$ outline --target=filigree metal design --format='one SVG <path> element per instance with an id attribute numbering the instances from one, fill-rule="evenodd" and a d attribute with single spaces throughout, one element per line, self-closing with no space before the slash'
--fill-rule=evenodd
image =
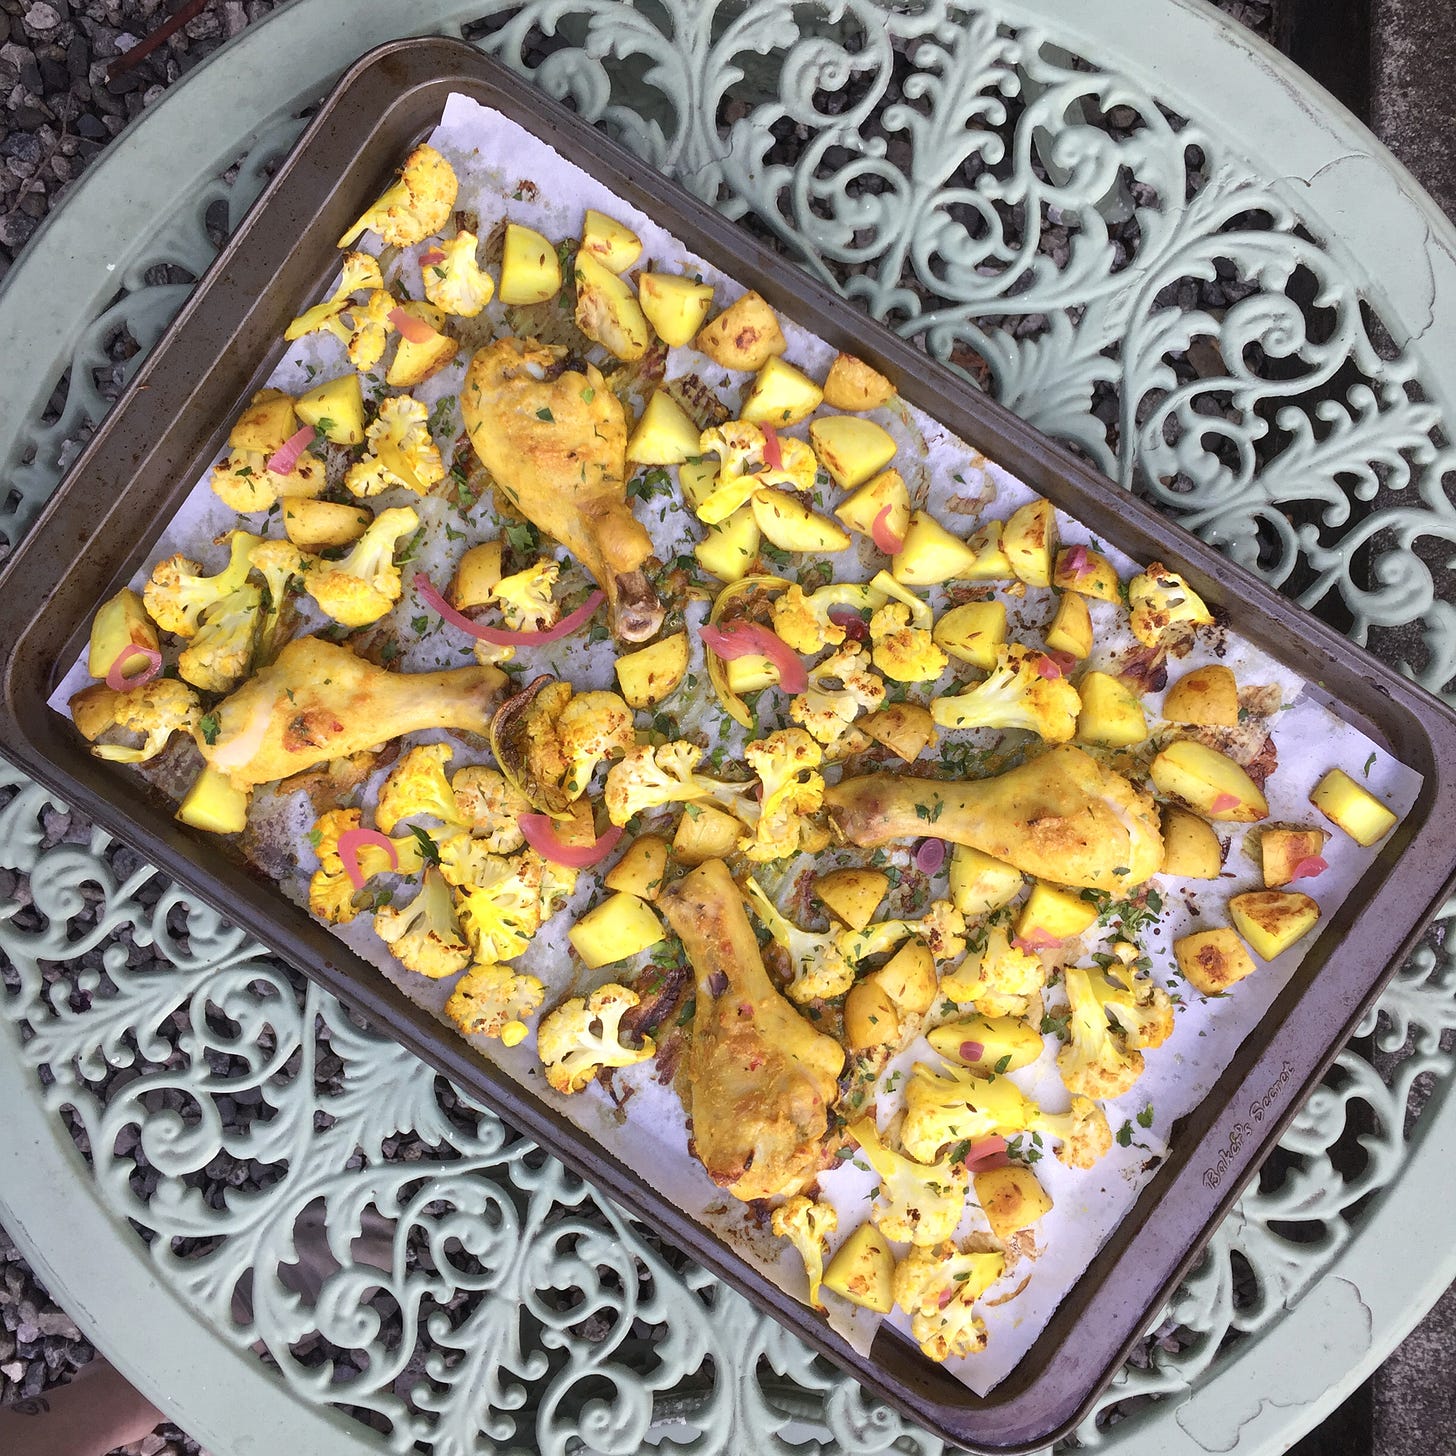
<path id="1" fill-rule="evenodd" d="M 1395 352 L 1293 184 L 1257 178 L 1204 121 L 1184 118 L 1096 56 L 1070 56 L 1012 0 L 893 9 L 861 0 L 819 3 L 551 0 L 488 7 L 441 2 L 427 23 L 473 39 L 734 217 L 783 246 L 865 309 L 994 390 L 1006 403 L 1365 641 L 1375 629 L 1418 622 L 1427 650 L 1410 668 L 1437 690 L 1456 674 L 1456 615 L 1424 549 L 1456 538 L 1441 473 L 1452 465 L 1421 341 Z M 157 1268 L 242 1346 L 262 1349 L 296 1392 L 360 1412 L 398 1452 L 422 1441 L 443 1456 L 498 1450 L 636 1452 L 655 1428 L 697 1453 L 792 1450 L 807 1420 L 830 1450 L 935 1453 L 942 1449 L 624 1216 L 604 1199 L 101 834 L 41 851 L 46 793 L 6 770 L 14 796 L 0 815 L 2 862 L 30 876 L 34 909 L 9 908 L 0 943 L 10 962 L 0 1020 L 90 1153 L 103 1199 L 148 1236 Z M 1456 964 L 1438 937 L 1400 972 L 1365 1029 L 1401 1061 L 1387 1077 L 1349 1050 L 1283 1139 L 1278 1171 L 1246 1195 L 1169 1308 L 1167 1320 L 1078 1434 L 1085 1444 L 1114 1446 L 1159 1420 L 1154 1397 L 1188 1390 L 1265 1328 L 1338 1253 L 1368 1200 L 1400 1171 L 1412 1083 L 1452 1076 L 1440 1035 L 1456 1026 Z M 164 262 L 198 276 L 213 254 L 219 204 L 233 224 L 300 121 L 276 116 L 230 186 L 221 182 L 145 244 L 68 367 L 69 391 L 56 417 L 33 424 L 12 527 L 20 530 L 55 483 L 62 448 L 103 411 L 108 339 L 122 328 L 144 349 L 180 303 L 186 285 L 147 282 Z M 1358 1122 L 1366 1157 L 1351 1171 L 1330 1150 Z"/>

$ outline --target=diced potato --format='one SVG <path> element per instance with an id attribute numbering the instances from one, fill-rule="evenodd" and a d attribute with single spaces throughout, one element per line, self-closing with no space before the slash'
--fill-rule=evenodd
<path id="1" fill-rule="evenodd" d="M 615 664 L 616 677 L 624 700 L 634 709 L 651 708 L 668 697 L 684 679 L 689 659 L 689 647 L 686 631 L 679 631 L 636 651 L 618 657 Z"/>
<path id="2" fill-rule="evenodd" d="M 957 910 L 967 917 L 987 914 L 1009 903 L 1023 889 L 1024 877 L 1021 871 L 1006 863 L 969 846 L 957 845 L 952 847 L 949 872 L 949 897 Z"/>
<path id="3" fill-rule="evenodd" d="M 445 317 L 443 311 L 426 302 L 413 301 L 402 305 L 402 310 L 428 325 L 434 332 L 432 337 L 416 342 L 401 335 L 396 352 L 386 372 L 386 383 L 392 387 L 411 388 L 435 374 L 453 359 L 459 348 L 459 342 L 443 332 Z"/>
<path id="4" fill-rule="evenodd" d="M 781 675 L 777 666 L 770 658 L 751 653 L 724 662 L 724 674 L 729 692 L 740 697 L 778 684 Z"/>
<path id="5" fill-rule="evenodd" d="M 889 887 L 889 877 L 880 871 L 869 868 L 843 868 L 816 877 L 812 892 L 831 912 L 853 930 L 863 930 L 869 923 Z"/>
<path id="6" fill-rule="evenodd" d="M 123 677 L 133 677 L 143 672 L 152 661 L 145 653 L 129 652 L 130 648 L 143 647 L 153 652 L 159 651 L 159 637 L 140 596 L 124 587 L 99 608 L 93 621 L 89 641 L 87 670 L 93 678 L 105 679 L 123 653 L 127 654 L 120 668 Z"/>
<path id="7" fill-rule="evenodd" d="M 1216 833 L 1207 821 L 1177 805 L 1164 805 L 1162 817 L 1163 856 L 1160 868 L 1161 873 L 1182 878 L 1208 880 L 1217 879 L 1222 871 L 1223 849 Z"/>
<path id="8" fill-rule="evenodd" d="M 712 303 L 714 290 L 711 284 L 701 283 L 681 275 L 647 273 L 638 278 L 638 297 L 642 310 L 660 339 L 671 347 L 680 347 L 689 343 L 700 328 Z"/>
<path id="9" fill-rule="evenodd" d="M 1172 685 L 1165 696 L 1163 714 L 1169 721 L 1195 725 L 1233 727 L 1237 725 L 1239 712 L 1238 690 L 1233 673 L 1224 665 L 1212 664 L 1193 669 Z"/>
<path id="10" fill-rule="evenodd" d="M 617 891 L 583 916 L 568 930 L 568 938 L 587 968 L 593 970 L 638 954 L 663 940 L 666 934 L 655 911 L 639 896 Z"/>
<path id="11" fill-rule="evenodd" d="M 970 567 L 962 572 L 961 579 L 969 581 L 1000 581 L 1011 582 L 1018 579 L 1003 545 L 1004 523 L 994 519 L 985 522 L 967 538 L 966 543 L 974 558 Z"/>
<path id="12" fill-rule="evenodd" d="M 67 702 L 74 726 L 86 741 L 93 742 L 104 732 L 114 724 L 116 715 L 115 706 L 120 693 L 101 682 L 96 682 L 74 694 Z"/>
<path id="13" fill-rule="evenodd" d="M 719 474 L 719 463 L 714 456 L 695 456 L 679 464 L 678 470 L 679 484 L 684 498 L 694 512 L 717 486 Z"/>
<path id="14" fill-rule="evenodd" d="M 314 554 L 326 549 L 345 546 L 358 539 L 369 526 L 373 518 L 369 510 L 355 506 L 302 497 L 283 497 L 281 503 L 283 530 L 289 541 L 301 551 Z"/>
<path id="15" fill-rule="evenodd" d="M 811 422 L 809 429 L 810 442 L 820 463 L 841 488 L 852 489 L 863 484 L 888 466 L 896 454 L 896 445 L 892 436 L 877 423 L 851 415 L 830 415 Z"/>
<path id="16" fill-rule="evenodd" d="M 700 431 L 673 397 L 658 388 L 653 394 L 627 442 L 626 459 L 630 462 L 648 465 L 682 464 L 699 453 Z"/>
<path id="17" fill-rule="evenodd" d="M 633 265 L 641 255 L 643 245 L 638 235 L 624 224 L 594 209 L 586 209 L 578 252 L 589 255 L 614 274 L 620 274 Z"/>
<path id="18" fill-rule="evenodd" d="M 1054 558 L 1058 541 L 1054 509 L 1051 503 L 1043 498 L 1039 498 L 1017 509 L 1007 520 L 1002 531 L 1001 543 L 1017 578 L 1028 585 L 1043 587 L 1051 585 Z"/>
<path id="19" fill-rule="evenodd" d="M 782 550 L 809 553 L 830 553 L 845 549 L 850 544 L 851 536 L 836 523 L 810 509 L 796 494 L 772 489 L 760 489 L 750 499 L 753 516 L 763 537 Z"/>
<path id="20" fill-rule="evenodd" d="M 481 543 L 467 550 L 458 563 L 451 587 L 450 600 L 458 610 L 483 605 L 491 600 L 502 578 L 502 544 L 500 539 Z"/>
<path id="21" fill-rule="evenodd" d="M 1160 794 L 1176 797 L 1207 818 L 1221 822 L 1252 822 L 1268 817 L 1266 798 L 1241 767 L 1227 756 L 1195 740 L 1179 740 L 1170 744 L 1155 757 L 1150 767 L 1150 778 Z"/>
<path id="22" fill-rule="evenodd" d="M 505 305 L 530 305 L 551 299 L 560 291 L 562 280 L 560 262 L 555 249 L 542 234 L 521 224 L 508 223 L 505 232 L 498 298 Z"/>
<path id="23" fill-rule="evenodd" d="M 579 252 L 573 265 L 576 289 L 575 320 L 579 329 L 589 338 L 600 343 L 619 359 L 630 362 L 644 357 L 650 340 L 650 328 L 632 288 L 591 254 Z"/>
<path id="24" fill-rule="evenodd" d="M 597 837 L 592 806 L 589 800 L 584 797 L 576 800 L 569 807 L 564 817 L 555 821 L 555 830 L 562 843 L 572 847 L 589 848 L 596 843 Z"/>
<path id="25" fill-rule="evenodd" d="M 332 443 L 343 445 L 357 445 L 364 441 L 366 433 L 361 382 L 358 372 L 351 372 L 323 382 L 298 397 L 294 406 L 297 418 L 315 429 Z"/>
<path id="26" fill-rule="evenodd" d="M 823 397 L 821 388 L 804 373 L 777 356 L 768 359 L 760 369 L 745 395 L 739 414 L 741 419 L 778 428 L 787 428 L 807 418 L 818 407 Z"/>
<path id="27" fill-rule="evenodd" d="M 1264 882 L 1267 888 L 1278 888 L 1296 879 L 1306 877 L 1300 870 L 1306 861 L 1314 859 L 1322 860 L 1323 849 L 1330 836 L 1327 831 L 1316 829 L 1271 829 L 1264 830 L 1259 842 Z"/>
<path id="28" fill-rule="evenodd" d="M 691 803 L 686 805 L 672 843 L 672 855 L 681 863 L 692 866 L 713 859 L 725 858 L 733 852 L 745 829 L 732 815 L 711 805 Z"/>
<path id="29" fill-rule="evenodd" d="M 1052 1209 L 1053 1201 L 1041 1186 L 1032 1168 L 1015 1164 L 1004 1167 L 991 1169 L 973 1174 L 974 1191 L 995 1236 L 1004 1243 L 1012 1234 L 1030 1227 Z"/>
<path id="30" fill-rule="evenodd" d="M 603 883 L 608 889 L 635 895 L 644 900 L 656 900 L 663 886 L 670 846 L 662 837 L 654 834 L 643 834 L 634 839 L 615 866 L 603 876 Z"/>
<path id="31" fill-rule="evenodd" d="M 880 709 L 860 720 L 855 724 L 871 738 L 889 748 L 906 762 L 913 762 L 935 737 L 935 723 L 928 709 L 914 703 L 896 703 Z"/>
<path id="32" fill-rule="evenodd" d="M 1043 1040 L 1041 1033 L 1023 1018 L 1015 1016 L 990 1017 L 971 1015 L 932 1028 L 927 1038 L 934 1049 L 951 1061 L 984 1074 L 1015 1071 L 1031 1064 L 1041 1055 Z"/>
<path id="33" fill-rule="evenodd" d="M 1336 768 L 1325 774 L 1310 796 L 1310 802 L 1323 814 L 1362 846 L 1371 846 L 1388 834 L 1398 821 L 1396 815 L 1376 797 L 1356 782 L 1343 770 Z"/>
<path id="34" fill-rule="evenodd" d="M 1271 961 L 1288 949 L 1315 927 L 1320 917 L 1319 905 L 1309 896 L 1297 891 L 1262 890 L 1242 893 L 1229 901 L 1229 913 L 1237 932 L 1263 960 Z"/>
<path id="35" fill-rule="evenodd" d="M 1096 905 L 1081 897 L 1079 892 L 1038 880 L 1034 883 L 1016 921 L 1016 936 L 1034 945 L 1046 938 L 1062 941 L 1078 936 L 1095 924 L 1099 913 Z"/>
<path id="36" fill-rule="evenodd" d="M 1114 603 L 1121 601 L 1120 582 L 1115 568 L 1107 557 L 1084 546 L 1079 557 L 1080 569 L 1074 570 L 1072 565 L 1073 555 L 1079 548 L 1063 548 L 1057 552 L 1052 584 L 1063 590 Z"/>
<path id="37" fill-rule="evenodd" d="M 175 815 L 180 822 L 204 831 L 223 834 L 240 833 L 246 826 L 249 796 L 246 791 L 235 788 L 228 776 L 210 766 L 204 768 L 185 795 Z"/>
<path id="38" fill-rule="evenodd" d="M 867 977 L 851 987 L 844 1004 L 844 1023 L 847 1046 L 854 1051 L 867 1051 L 894 1044 L 900 1033 L 900 1015 L 887 991 L 878 981 Z"/>
<path id="39" fill-rule="evenodd" d="M 926 944 L 918 938 L 912 938 L 904 943 L 885 965 L 868 977 L 881 986 L 899 1011 L 906 1014 L 923 1014 L 931 1008 L 937 997 L 938 983 L 933 955 Z"/>
<path id="40" fill-rule="evenodd" d="M 1093 629 L 1090 614 L 1085 597 L 1073 592 L 1064 592 L 1059 599 L 1057 611 L 1045 634 L 1045 642 L 1048 650 L 1064 652 L 1080 660 L 1090 655 L 1093 639 Z"/>
<path id="41" fill-rule="evenodd" d="M 896 393 L 894 385 L 884 376 L 854 356 L 840 352 L 832 363 L 824 384 L 823 399 L 831 408 L 855 413 L 870 410 L 888 403 Z"/>
<path id="42" fill-rule="evenodd" d="M 773 310 L 757 292 L 747 292 L 696 333 L 695 347 L 714 362 L 729 370 L 758 371 L 768 359 L 785 351 L 787 343 Z"/>
<path id="43" fill-rule="evenodd" d="M 228 446 L 234 450 L 272 453 L 297 430 L 295 402 L 291 396 L 275 389 L 265 388 L 257 393 L 232 428 L 228 438 Z"/>
<path id="44" fill-rule="evenodd" d="M 893 1278 L 895 1259 L 888 1243 L 878 1228 L 868 1222 L 855 1229 L 829 1262 L 824 1274 L 823 1285 L 852 1303 L 882 1314 L 889 1314 L 893 1307 Z"/>
<path id="45" fill-rule="evenodd" d="M 1140 702 L 1121 680 L 1106 673 L 1092 671 L 1085 674 L 1078 685 L 1082 703 L 1077 722 L 1077 741 L 1109 747 L 1124 747 L 1144 741 L 1148 736 L 1148 725 Z"/>
<path id="46" fill-rule="evenodd" d="M 1007 614 L 1004 602 L 995 599 L 984 602 L 970 602 L 947 612 L 937 619 L 933 631 L 933 640 L 949 656 L 989 672 L 996 665 L 998 648 L 1005 643 L 1007 636 Z"/>
<path id="47" fill-rule="evenodd" d="M 1226 926 L 1181 937 L 1174 944 L 1174 953 L 1179 969 L 1189 983 L 1206 996 L 1219 995 L 1254 972 L 1255 964 L 1235 931 Z"/>
<path id="48" fill-rule="evenodd" d="M 891 535 L 903 539 L 909 528 L 911 512 L 909 491 L 900 473 L 892 468 L 880 473 L 845 498 L 835 510 L 835 515 L 844 525 L 866 537 L 872 536 L 875 522 L 883 511 L 889 510 L 884 522 Z"/>
<path id="49" fill-rule="evenodd" d="M 759 552 L 761 534 L 751 503 L 741 507 L 720 524 L 709 527 L 706 536 L 695 548 L 694 554 L 699 564 L 704 570 L 726 582 L 737 581 L 748 572 Z"/>
<path id="50" fill-rule="evenodd" d="M 925 511 L 913 511 L 899 552 L 894 555 L 891 570 L 896 580 L 908 586 L 931 585 L 965 577 L 976 565 L 976 553 Z"/>

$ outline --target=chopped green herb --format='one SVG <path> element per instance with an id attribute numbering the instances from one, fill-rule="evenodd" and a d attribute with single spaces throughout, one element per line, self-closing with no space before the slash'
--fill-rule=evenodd
<path id="1" fill-rule="evenodd" d="M 1370 771 L 1377 759 L 1377 754 L 1373 751 L 1365 762 L 1362 772 L 1362 776 L 1368 779 Z"/>
<path id="2" fill-rule="evenodd" d="M 1152 1127 L 1154 1119 L 1154 1107 L 1150 1102 L 1138 1113 L 1136 1119 L 1139 1126 L 1145 1129 Z"/>
<path id="3" fill-rule="evenodd" d="M 554 416 L 549 407 L 543 407 L 536 412 L 536 417 L 540 420 L 547 422 L 554 423 Z"/>
<path id="4" fill-rule="evenodd" d="M 424 829 L 411 825 L 410 832 L 419 844 L 424 861 L 430 865 L 438 865 L 441 859 L 439 850 L 435 841 Z"/>
<path id="5" fill-rule="evenodd" d="M 207 745 L 211 746 L 216 742 L 220 729 L 220 723 L 216 714 L 206 714 L 199 720 L 199 728 Z"/>

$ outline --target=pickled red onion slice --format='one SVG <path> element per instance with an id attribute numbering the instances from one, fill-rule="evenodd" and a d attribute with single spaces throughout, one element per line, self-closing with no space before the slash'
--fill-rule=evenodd
<path id="1" fill-rule="evenodd" d="M 958 1054 L 962 1061 L 969 1063 L 977 1062 L 983 1059 L 985 1052 L 984 1044 L 975 1041 L 967 1040 L 960 1044 Z"/>
<path id="2" fill-rule="evenodd" d="M 755 654 L 768 658 L 779 671 L 779 685 L 785 692 L 800 693 L 807 689 L 807 673 L 797 654 L 769 628 L 752 622 L 738 622 L 727 628 L 703 625 L 698 632 L 705 645 L 721 658 L 728 661 Z"/>
<path id="3" fill-rule="evenodd" d="M 117 655 L 109 667 L 105 677 L 106 686 L 118 692 L 142 686 L 154 679 L 161 670 L 163 661 L 161 651 L 142 645 L 128 644 Z M 124 664 L 136 655 L 146 658 L 145 668 L 129 676 L 124 673 Z"/>
<path id="4" fill-rule="evenodd" d="M 1091 569 L 1091 565 L 1086 547 L 1080 544 L 1068 548 L 1066 555 L 1066 566 L 1069 573 L 1074 579 L 1078 579 L 1087 574 Z"/>
<path id="5" fill-rule="evenodd" d="M 1039 676 L 1047 680 L 1056 680 L 1065 676 L 1061 664 L 1048 654 L 1038 654 L 1036 665 Z"/>
<path id="6" fill-rule="evenodd" d="M 582 605 L 551 628 L 538 631 L 515 631 L 488 627 L 476 623 L 453 607 L 423 573 L 417 573 L 413 579 L 414 588 L 421 599 L 447 621 L 476 639 L 499 646 L 529 646 L 549 644 L 575 631 L 593 615 L 604 599 L 604 595 L 599 589 L 590 594 Z"/>
<path id="7" fill-rule="evenodd" d="M 1012 942 L 1014 947 L 1025 952 L 1035 952 L 1060 946 L 1062 942 L 1059 938 L 1050 934 L 1040 927 L 1036 927 L 1026 936 L 1017 936 Z"/>
<path id="8" fill-rule="evenodd" d="M 447 255 L 443 250 L 437 247 L 432 247 L 420 255 L 418 261 L 422 267 L 427 266 L 437 265 L 446 261 Z"/>
<path id="9" fill-rule="evenodd" d="M 999 1135 L 992 1135 L 973 1142 L 964 1161 L 967 1170 L 973 1172 L 984 1171 L 1009 1165 L 1011 1160 L 1007 1152 L 1007 1140 Z"/>
<path id="10" fill-rule="evenodd" d="M 1210 806 L 1210 811 L 1214 813 L 1225 812 L 1239 807 L 1241 801 L 1237 796 L 1225 792 L 1217 795 Z"/>
<path id="11" fill-rule="evenodd" d="M 770 469 L 778 471 L 783 469 L 783 463 L 781 447 L 777 434 L 773 426 L 766 424 L 759 425 L 764 438 L 763 451 L 764 462 Z"/>
<path id="12" fill-rule="evenodd" d="M 301 455 L 316 436 L 315 426 L 304 425 L 292 435 L 268 457 L 264 467 L 271 473 L 282 475 L 292 474 Z"/>
<path id="13" fill-rule="evenodd" d="M 903 549 L 904 538 L 895 534 L 888 525 L 888 519 L 894 508 L 892 505 L 887 505 L 878 512 L 872 524 L 871 535 L 876 547 L 887 555 L 896 555 Z"/>
<path id="14" fill-rule="evenodd" d="M 1307 856 L 1298 861 L 1291 871 L 1291 880 L 1316 877 L 1329 868 L 1328 863 L 1322 856 Z"/>
<path id="15" fill-rule="evenodd" d="M 389 860 L 391 870 L 397 870 L 399 861 L 396 847 L 390 838 L 378 830 L 360 827 L 347 830 L 339 836 L 337 851 L 349 880 L 356 890 L 363 888 L 367 878 L 362 871 L 358 860 L 359 851 L 366 845 L 373 845 L 384 850 Z"/>
<path id="16" fill-rule="evenodd" d="M 917 849 L 914 857 L 917 868 L 927 874 L 934 874 L 944 862 L 946 853 L 944 841 L 932 838 L 926 838 Z"/>
<path id="17" fill-rule="evenodd" d="M 614 826 L 608 829 L 591 845 L 568 844 L 559 837 L 553 820 L 545 814 L 527 813 L 519 816 L 517 823 L 526 842 L 549 862 L 576 869 L 588 868 L 597 864 L 609 854 L 622 836 L 623 828 Z"/>
<path id="18" fill-rule="evenodd" d="M 428 342 L 437 336 L 437 331 L 428 322 L 400 307 L 390 311 L 387 317 L 389 321 L 400 334 L 403 339 L 411 343 L 420 344 Z"/>

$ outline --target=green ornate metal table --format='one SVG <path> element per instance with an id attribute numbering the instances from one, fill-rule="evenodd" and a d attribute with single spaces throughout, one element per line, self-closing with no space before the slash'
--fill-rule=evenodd
<path id="1" fill-rule="evenodd" d="M 1011 406 L 1441 692 L 1456 674 L 1451 436 L 1456 233 L 1377 142 L 1257 42 L 1196 0 L 923 0 L 922 4 L 557 0 L 295 0 L 214 56 L 113 145 L 14 267 L 0 296 L 0 455 L 9 489 L 0 528 L 18 539 L 105 403 L 104 386 L 157 337 L 333 76 L 371 45 L 407 32 L 464 34 L 616 134 L 645 159 L 785 247 L 873 314 L 986 382 Z M 0 910 L 0 1215 L 55 1292 L 124 1372 L 215 1453 L 431 1448 L 441 1456 L 508 1450 L 634 1452 L 662 1437 L 700 1452 L 940 1450 L 585 1187 L 99 832 L 44 848 L 49 795 L 1 768 L 0 863 L 28 874 L 33 902 Z M 1283 1450 L 1369 1373 L 1456 1274 L 1456 1246 L 1425 1237 L 1428 1214 L 1456 1198 L 1456 1098 L 1441 1035 L 1456 1026 L 1456 965 L 1436 936 L 1398 975 L 1369 1023 L 1376 1055 L 1347 1050 L 1167 1312 L 1142 1361 L 1123 1372 L 1079 1437 L 1127 1455 Z M 325 1214 L 331 1260 L 315 1298 L 288 1275 L 302 1230 Z"/>

